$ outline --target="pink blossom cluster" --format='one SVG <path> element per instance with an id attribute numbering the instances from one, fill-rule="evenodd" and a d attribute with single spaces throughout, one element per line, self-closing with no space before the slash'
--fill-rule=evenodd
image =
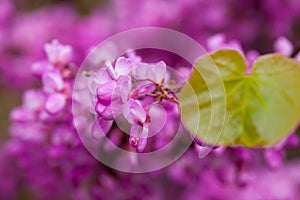
<path id="1" fill-rule="evenodd" d="M 91 92 L 95 95 L 94 104 L 96 113 L 101 121 L 101 126 L 111 126 L 113 120 L 118 119 L 121 115 L 131 125 L 129 141 L 132 147 L 133 147 L 139 152 L 143 151 L 146 146 L 148 135 L 154 135 L 163 128 L 164 124 L 158 125 L 157 121 L 165 122 L 167 116 L 163 114 L 158 116 L 158 113 L 162 112 L 171 112 L 171 110 L 163 109 L 162 111 L 158 105 L 167 106 L 166 104 L 176 104 L 169 106 L 174 107 L 175 114 L 179 116 L 178 108 L 176 109 L 175 107 L 178 102 L 176 93 L 180 87 L 174 80 L 170 80 L 170 74 L 168 73 L 166 64 L 162 61 L 157 63 L 147 63 L 141 62 L 141 58 L 133 55 L 129 58 L 121 57 L 117 59 L 114 66 L 111 63 L 107 62 L 105 67 L 102 68 L 90 77 L 90 84 Z M 109 127 L 105 135 L 110 129 Z"/>
<path id="2" fill-rule="evenodd" d="M 72 49 L 69 45 L 63 45 L 55 40 L 45 45 L 47 60 L 35 63 L 32 68 L 32 73 L 41 80 L 42 88 L 25 91 L 22 105 L 12 111 L 11 116 L 12 123 L 11 132 L 12 137 L 5 145 L 2 151 L 0 174 L 8 179 L 5 183 L 0 182 L 0 197 L 12 199 L 19 193 L 18 187 L 22 187 L 38 199 L 102 199 L 106 198 L 119 199 L 125 196 L 129 198 L 158 199 L 176 198 L 181 199 L 196 199 L 200 197 L 207 199 L 231 199 L 237 196 L 242 199 L 258 199 L 262 198 L 285 199 L 297 199 L 298 193 L 295 187 L 299 182 L 294 170 L 298 163 L 287 166 L 282 164 L 286 148 L 298 146 L 298 137 L 293 134 L 276 147 L 264 149 L 255 149 L 223 147 L 215 148 L 209 156 L 204 159 L 198 159 L 197 153 L 201 153 L 205 147 L 201 146 L 201 141 L 196 141 L 181 159 L 165 169 L 146 174 L 124 174 L 104 166 L 93 158 L 86 150 L 79 138 L 75 129 L 71 112 L 71 91 L 73 87 L 74 77 L 77 68 L 71 63 Z M 164 62 L 152 63 L 142 62 L 140 57 L 130 54 L 126 57 L 121 57 L 112 63 L 108 62 L 97 71 L 91 74 L 87 73 L 89 81 L 89 90 L 93 98 L 93 109 L 102 127 L 109 125 L 106 129 L 105 134 L 118 145 L 125 146 L 130 143 L 133 148 L 139 152 L 147 149 L 152 150 L 159 146 L 164 146 L 169 139 L 167 133 L 173 133 L 174 126 L 179 120 L 176 98 L 176 90 L 179 86 L 170 79 L 170 70 Z M 162 134 L 158 134 L 154 141 L 149 141 L 151 137 L 151 127 L 158 127 L 162 115 L 151 110 L 159 105 L 166 109 L 167 115 L 166 123 L 162 126 Z M 131 125 L 129 138 L 120 129 L 111 124 L 119 118 Z M 256 184 L 262 179 L 270 184 L 271 189 Z M 99 132 L 95 132 L 95 138 L 101 140 Z M 274 189 L 279 185 L 283 189 L 279 191 Z M 275 181 L 275 177 L 280 178 L 281 182 Z M 221 46 L 225 49 L 226 40 Z M 175 194 L 173 188 L 177 188 Z"/>
<path id="3" fill-rule="evenodd" d="M 300 61 L 300 56 L 296 44 L 299 33 L 297 26 L 300 10 L 300 1 L 296 0 L 281 1 L 231 0 L 215 0 L 209 1 L 187 0 L 164 1 L 154 0 L 110 1 L 103 7 L 95 7 L 89 15 L 82 16 L 69 4 L 54 5 L 29 12 L 19 11 L 14 1 L 0 0 L 0 81 L 9 87 L 14 86 L 18 89 L 30 88 L 23 93 L 22 105 L 14 109 L 10 115 L 11 124 L 10 129 L 11 136 L 3 145 L 0 152 L 0 199 L 19 199 L 26 195 L 29 199 L 76 199 L 80 200 L 95 199 L 213 199 L 219 200 L 234 199 L 256 200 L 267 199 L 282 199 L 298 200 L 300 195 L 298 186 L 300 182 L 298 170 L 300 165 L 298 161 L 287 160 L 288 149 L 300 147 L 297 133 L 292 133 L 277 145 L 269 148 L 217 147 L 204 159 L 199 159 L 199 155 L 208 149 L 197 138 L 182 157 L 167 168 L 146 174 L 132 174 L 119 172 L 100 163 L 89 154 L 79 137 L 75 127 L 71 108 L 75 77 L 78 67 L 91 48 L 112 34 L 132 28 L 148 26 L 155 26 L 171 28 L 191 36 L 206 47 L 209 52 L 227 48 L 235 49 L 245 56 L 248 68 L 246 73 L 250 73 L 253 62 L 258 56 L 266 52 L 276 52 Z M 180 119 L 177 98 L 177 92 L 188 77 L 180 72 L 186 68 L 176 68 L 177 61 L 171 56 L 165 56 L 163 61 L 154 63 L 143 61 L 151 52 L 146 52 L 141 55 L 129 54 L 111 62 L 107 62 L 96 71 L 86 73 L 92 102 L 91 113 L 95 115 L 101 129 L 91 130 L 92 137 L 101 142 L 104 136 L 120 147 L 128 151 L 136 151 L 140 154 L 156 150 L 167 145 L 176 133 Z M 180 77 L 172 77 L 172 70 L 176 70 Z M 229 41 L 225 38 L 237 38 Z"/>

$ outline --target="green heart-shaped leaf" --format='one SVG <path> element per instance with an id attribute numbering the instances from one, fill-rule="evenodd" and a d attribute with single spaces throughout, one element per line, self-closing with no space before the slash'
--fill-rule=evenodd
<path id="1" fill-rule="evenodd" d="M 251 75 L 245 75 L 246 67 L 245 59 L 237 51 L 231 50 L 221 50 L 209 56 L 206 56 L 197 61 L 192 75 L 189 81 L 182 89 L 179 99 L 180 99 L 182 120 L 186 127 L 201 140 L 211 144 L 226 145 L 235 145 L 256 146 L 271 145 L 275 144 L 287 136 L 298 124 L 300 117 L 300 64 L 293 60 L 278 54 L 270 54 L 259 57 L 254 63 Z M 218 82 L 218 77 L 223 81 Z"/>

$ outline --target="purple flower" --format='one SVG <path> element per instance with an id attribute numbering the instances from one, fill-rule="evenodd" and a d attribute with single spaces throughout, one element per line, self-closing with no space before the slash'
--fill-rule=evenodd
<path id="1" fill-rule="evenodd" d="M 58 42 L 58 40 L 52 40 L 52 42 L 45 45 L 44 48 L 45 51 L 47 55 L 49 62 L 54 64 L 57 65 L 63 66 L 70 62 L 72 55 L 72 50 L 71 46 L 67 45 L 63 45 Z"/>
<path id="2" fill-rule="evenodd" d="M 118 117 L 121 113 L 122 109 L 122 103 L 119 101 L 118 101 L 111 104 L 107 105 L 102 104 L 98 102 L 96 104 L 95 109 L 98 115 L 105 120 L 113 120 Z"/>
<path id="3" fill-rule="evenodd" d="M 101 124 L 111 126 L 111 121 L 118 119 L 131 125 L 130 132 L 129 144 L 139 152 L 145 149 L 148 137 L 162 132 L 164 128 L 171 125 L 164 124 L 168 118 L 165 112 L 161 113 L 164 106 L 157 107 L 162 103 L 168 102 L 177 106 L 177 98 L 175 94 L 169 86 L 169 75 L 166 68 L 166 64 L 162 61 L 157 63 L 147 63 L 141 62 L 141 58 L 131 53 L 128 58 L 122 57 L 117 59 L 114 66 L 108 61 L 103 68 L 91 75 L 88 82 L 89 90 L 92 96 L 95 95 L 95 99 L 93 103 L 98 117 L 102 120 L 102 123 L 94 124 L 92 134 L 95 135 L 94 138 L 102 138 L 97 135 L 105 135 L 110 129 L 105 130 L 101 129 Z M 177 131 L 168 131 L 167 138 Z M 174 109 L 169 112 L 174 112 L 179 115 Z"/>
<path id="4" fill-rule="evenodd" d="M 132 81 L 130 77 L 128 76 L 123 76 L 123 75 L 118 78 L 117 83 L 116 91 L 120 96 L 121 100 L 123 103 L 127 102 L 128 99 L 131 91 L 132 89 Z"/>
<path id="5" fill-rule="evenodd" d="M 110 62 L 108 62 L 106 63 L 107 67 L 108 70 L 113 79 L 117 80 L 120 76 L 124 75 L 124 76 L 128 75 L 131 71 L 132 69 L 132 65 L 129 59 L 123 58 L 125 57 L 119 57 L 116 62 L 115 67 L 112 66 Z"/>
<path id="6" fill-rule="evenodd" d="M 54 114 L 58 113 L 59 112 L 65 107 L 66 103 L 66 98 L 63 94 L 57 93 L 53 93 L 48 96 L 45 104 L 45 108 L 49 113 Z"/>
<path id="7" fill-rule="evenodd" d="M 133 148 L 134 148 L 139 152 L 145 151 L 143 150 L 145 149 L 147 142 L 147 140 L 149 132 L 149 128 L 147 124 L 146 124 L 142 126 L 138 125 L 133 125 L 131 128 L 130 133 L 129 142 Z"/>
<path id="8" fill-rule="evenodd" d="M 140 102 L 138 100 L 134 100 L 130 99 L 123 107 L 123 114 L 126 119 L 127 119 L 130 124 L 141 124 L 145 123 L 147 118 L 147 114 L 145 110 L 142 106 Z"/>
<path id="9" fill-rule="evenodd" d="M 134 75 L 137 79 L 144 80 L 151 80 L 157 83 L 159 83 L 165 78 L 166 72 L 166 65 L 165 63 L 161 61 L 161 62 L 153 64 L 150 64 L 142 63 L 135 68 L 134 71 Z"/>
<path id="10" fill-rule="evenodd" d="M 56 70 L 49 72 L 43 74 L 42 78 L 43 88 L 45 92 L 49 93 L 58 92 L 62 91 L 64 87 L 64 83 L 61 74 Z"/>
<path id="11" fill-rule="evenodd" d="M 101 85 L 97 88 L 97 98 L 100 104 L 107 105 L 111 104 L 113 96 L 115 93 L 115 91 L 117 83 L 115 80 L 111 80 Z"/>

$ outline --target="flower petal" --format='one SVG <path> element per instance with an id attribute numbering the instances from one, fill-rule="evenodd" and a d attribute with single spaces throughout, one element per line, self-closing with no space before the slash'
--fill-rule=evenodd
<path id="1" fill-rule="evenodd" d="M 275 42 L 274 47 L 275 51 L 282 54 L 282 55 L 289 56 L 292 54 L 293 50 L 293 45 L 291 43 L 287 38 L 283 37 L 279 37 Z"/>
<path id="2" fill-rule="evenodd" d="M 115 101 L 108 105 L 104 105 L 100 103 L 101 102 L 96 103 L 95 109 L 97 113 L 97 114 L 105 120 L 113 120 L 117 118 L 122 112 L 122 107 L 123 105 L 121 101 Z"/>
<path id="3" fill-rule="evenodd" d="M 50 63 L 47 61 L 42 61 L 40 62 L 36 62 L 32 65 L 31 70 L 32 73 L 37 76 L 40 77 L 46 72 L 52 71 L 54 68 L 54 66 Z"/>
<path id="4" fill-rule="evenodd" d="M 148 125 L 145 125 L 142 127 L 138 125 L 134 125 L 131 127 L 129 141 L 130 145 L 134 148 L 139 152 L 142 152 L 145 148 L 146 147 L 149 130 L 149 129 Z"/>
<path id="5" fill-rule="evenodd" d="M 152 67 L 152 71 L 151 75 L 153 76 L 152 81 L 153 79 L 156 83 L 160 83 L 164 78 L 166 74 L 166 63 L 162 61 L 161 61 L 157 63 Z"/>
<path id="6" fill-rule="evenodd" d="M 38 111 L 43 108 L 45 101 L 45 94 L 40 90 L 30 90 L 26 91 L 23 97 L 24 107 L 25 107 L 30 110 L 34 111 Z"/>
<path id="7" fill-rule="evenodd" d="M 145 80 L 149 79 L 157 83 L 160 83 L 165 76 L 166 74 L 166 64 L 162 61 L 154 64 L 150 64 L 142 63 L 135 68 L 134 71 L 134 75 L 137 79 L 141 80 Z"/>
<path id="8" fill-rule="evenodd" d="M 64 65 L 71 61 L 72 53 L 72 47 L 68 45 L 63 45 L 56 40 L 54 40 L 50 43 L 45 44 L 44 49 L 47 55 L 49 61 L 54 64 L 59 64 Z"/>
<path id="9" fill-rule="evenodd" d="M 52 114 L 55 114 L 59 112 L 65 107 L 66 103 L 66 98 L 63 94 L 57 93 L 56 93 L 49 95 L 49 96 L 46 101 L 45 107 L 46 111 L 47 111 Z"/>
<path id="10" fill-rule="evenodd" d="M 111 80 L 99 86 L 99 88 L 97 90 L 97 97 L 100 103 L 107 105 L 111 103 L 112 97 L 115 91 L 117 83 L 113 80 Z"/>
<path id="11" fill-rule="evenodd" d="M 64 83 L 61 74 L 57 71 L 51 71 L 53 72 L 44 73 L 42 77 L 43 88 L 45 92 L 51 93 L 61 91 L 64 87 Z"/>
<path id="12" fill-rule="evenodd" d="M 118 90 L 117 91 L 121 98 L 122 102 L 126 102 L 128 99 L 128 97 L 132 88 L 132 84 L 131 79 L 129 76 L 121 76 L 117 81 L 117 86 Z"/>
<path id="13" fill-rule="evenodd" d="M 127 103 L 124 104 L 123 109 L 123 114 L 126 119 L 127 119 L 130 124 L 143 123 L 145 122 L 147 114 L 146 113 L 140 102 L 137 100 L 130 99 Z"/>
<path id="14" fill-rule="evenodd" d="M 119 57 L 121 58 L 118 58 L 115 65 L 115 70 L 118 78 L 119 77 L 122 75 L 127 75 L 131 72 L 132 68 L 132 63 L 129 61 L 131 60 L 124 57 Z"/>
<path id="15" fill-rule="evenodd" d="M 103 68 L 101 68 L 101 69 L 94 73 L 88 78 L 87 85 L 90 92 L 94 95 L 96 92 L 99 85 L 106 83 L 108 81 L 112 80 L 112 78 L 110 74 L 109 74 L 107 69 Z"/>

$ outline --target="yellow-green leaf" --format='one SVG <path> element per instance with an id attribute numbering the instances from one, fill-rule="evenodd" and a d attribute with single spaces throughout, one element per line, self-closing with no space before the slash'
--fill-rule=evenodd
<path id="1" fill-rule="evenodd" d="M 182 89 L 179 99 L 180 99 L 182 120 L 186 127 L 201 140 L 211 144 L 228 145 L 262 146 L 275 144 L 287 136 L 298 124 L 300 117 L 300 65 L 292 59 L 278 54 L 270 54 L 259 57 L 254 63 L 252 72 L 249 76 L 245 74 L 246 68 L 246 62 L 242 55 L 233 50 L 220 50 L 210 55 L 200 58 L 195 65 L 193 74 L 188 82 Z"/>

